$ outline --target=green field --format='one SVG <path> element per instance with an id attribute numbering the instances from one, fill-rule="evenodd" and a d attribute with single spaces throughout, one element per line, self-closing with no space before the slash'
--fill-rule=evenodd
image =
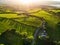
<path id="1" fill-rule="evenodd" d="M 26 42 L 27 43 L 27 45 L 29 45 L 30 44 L 31 45 L 32 40 L 34 39 L 34 35 L 37 28 L 39 28 L 42 25 L 42 21 L 39 19 L 38 18 L 42 18 L 45 19 L 46 22 L 48 23 L 46 23 L 45 30 L 47 32 L 47 36 L 44 38 L 44 37 L 42 37 L 41 35 L 37 37 L 39 37 L 38 39 L 40 39 L 36 41 L 36 45 L 38 45 L 39 44 L 39 45 L 45 45 L 43 44 L 45 40 L 46 41 L 45 38 L 47 39 L 50 39 L 50 40 L 47 40 L 50 41 L 51 40 L 52 42 L 51 43 L 53 42 L 56 43 L 56 45 L 60 45 L 60 17 L 49 13 L 43 10 L 41 10 L 39 12 L 31 13 L 30 12 L 33 12 L 38 9 L 35 9 L 35 10 L 31 10 L 27 12 L 29 13 L 29 15 L 32 15 L 32 16 L 29 16 L 25 14 L 18 15 L 18 13 L 17 14 L 7 13 L 5 12 L 5 13 L 0 13 L 0 34 L 1 36 L 0 36 L 0 41 L 2 44 L 9 45 L 10 44 L 10 45 L 26 45 L 26 44 L 23 44 L 23 41 L 24 41 L 28 39 L 28 41 Z M 60 12 L 60 11 L 58 11 L 56 10 L 56 11 L 50 10 L 54 12 Z M 41 44 L 39 44 L 41 39 Z M 11 29 L 15 29 L 15 33 L 14 30 Z M 24 38 L 27 38 L 27 39 Z M 52 44 L 49 44 L 52 45 Z M 37 17 L 39 17 L 37 18 Z M 11 31 L 13 31 L 11 32 Z M 30 41 L 28 42 L 28 41 Z M 1 12 L 1 11 L 0 11 Z M 58 14 L 57 14 L 58 15 Z M 42 30 L 42 29 L 41 29 Z M 26 37 L 25 37 L 26 36 Z M 2 37 L 2 38 L 1 37 Z M 41 38 L 42 37 L 42 38 Z"/>

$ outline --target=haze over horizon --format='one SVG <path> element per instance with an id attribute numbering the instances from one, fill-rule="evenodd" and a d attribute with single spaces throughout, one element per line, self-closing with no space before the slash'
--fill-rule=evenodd
<path id="1" fill-rule="evenodd" d="M 50 5 L 50 6 L 54 6 L 60 8 L 60 0 L 41 0 L 41 2 L 40 3 L 36 2 L 36 4 L 34 3 L 35 5 L 42 5 L 43 4 L 43 5 Z M 19 5 L 22 6 L 21 3 L 19 1 L 21 1 L 21 0 L 15 0 L 13 1 L 13 0 L 0 0 L 0 4 L 8 4 L 9 5 L 9 4 L 15 4 L 15 5 Z M 38 0 L 37 0 L 38 1 Z M 37 3 L 38 3 L 38 4 Z M 41 4 L 40 4 L 41 3 Z"/>

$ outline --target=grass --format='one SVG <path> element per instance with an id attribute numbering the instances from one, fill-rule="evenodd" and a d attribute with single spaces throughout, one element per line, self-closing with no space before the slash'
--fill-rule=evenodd
<path id="1" fill-rule="evenodd" d="M 9 18 L 17 18 L 20 17 L 16 15 L 18 14 L 0 14 L 0 17 Z"/>
<path id="2" fill-rule="evenodd" d="M 6 20 L 4 20 L 4 21 L 0 22 L 0 33 L 2 33 L 2 32 L 7 31 L 5 29 L 12 29 L 12 28 L 15 28 L 17 31 L 18 32 L 22 34 L 24 33 L 25 34 L 26 31 L 26 35 L 28 33 L 28 36 L 32 35 L 33 33 L 36 30 L 36 28 L 30 26 L 22 25 L 18 23 L 18 24 L 16 22 L 12 21 L 13 23 L 9 25 L 9 23 L 11 23 L 11 20 L 9 20 L 10 19 L 12 18 L 13 19 L 13 18 L 20 18 L 24 16 L 19 16 L 17 14 L 0 14 L 0 17 L 3 17 L 3 18 L 8 18 L 8 20 L 6 19 Z M 50 27 L 52 27 L 52 28 L 57 29 L 55 28 L 56 25 L 60 20 L 59 18 L 54 15 L 50 14 L 42 10 L 36 13 L 32 13 L 32 15 L 37 16 L 37 17 L 43 17 L 47 21 Z M 29 24 L 34 26 L 38 26 L 41 22 L 39 23 L 39 21 L 32 18 L 27 18 L 27 21 L 25 22 L 23 21 L 23 18 L 21 19 L 16 20 L 17 22 L 22 22 L 23 24 L 28 24 L 29 25 Z M 30 23 L 30 22 L 28 22 L 28 21 L 38 22 L 39 24 L 37 25 L 38 24 Z M 53 32 L 53 29 L 49 31 L 51 35 L 51 32 Z M 54 34 L 58 33 L 55 31 L 55 33 Z M 36 10 L 32 11 L 33 12 Z M 30 38 L 32 38 L 32 36 Z M 1 23 L 3 23 L 1 24 Z M 54 37 L 56 37 L 54 36 Z M 31 12 L 31 11 L 30 11 Z M 10 26 L 11 25 L 11 26 Z M 51 32 L 50 32 L 51 31 Z M 53 33 L 52 33 L 53 34 Z M 58 34 L 57 34 L 58 35 Z M 52 35 L 53 36 L 53 35 Z"/>
<path id="3" fill-rule="evenodd" d="M 46 12 L 42 10 L 41 11 L 36 13 L 32 13 L 32 15 L 40 17 L 43 17 L 48 23 L 54 27 L 60 20 L 59 18 L 53 15 Z M 0 14 L 0 17 L 11 18 L 21 18 L 21 16 L 19 16 L 16 14 Z M 28 12 L 33 12 L 37 10 L 32 10 Z M 34 20 L 30 18 L 29 20 Z M 27 24 L 30 22 L 26 23 Z M 19 21 L 20 21 L 20 20 L 19 19 Z M 35 22 L 36 22 L 36 21 L 35 20 Z"/>

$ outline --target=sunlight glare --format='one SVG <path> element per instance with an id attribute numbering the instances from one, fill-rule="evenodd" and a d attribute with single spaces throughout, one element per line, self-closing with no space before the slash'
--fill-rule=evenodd
<path id="1" fill-rule="evenodd" d="M 16 2 L 21 4 L 26 5 L 34 4 L 44 2 L 41 0 L 15 0 Z"/>

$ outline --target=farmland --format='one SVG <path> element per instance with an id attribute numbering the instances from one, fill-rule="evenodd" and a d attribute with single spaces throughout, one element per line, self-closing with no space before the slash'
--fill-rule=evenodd
<path id="1" fill-rule="evenodd" d="M 30 44 L 34 45 L 35 42 L 35 45 L 39 45 L 37 44 L 41 45 L 45 45 L 43 44 L 48 45 L 48 44 L 49 43 L 49 45 L 56 45 L 54 44 L 59 45 L 60 45 L 60 34 L 59 36 L 60 32 L 60 27 L 59 29 L 60 25 L 60 10 L 58 9 L 54 10 L 56 9 L 47 9 L 47 10 L 39 8 L 30 10 L 27 10 L 27 12 L 23 11 L 16 11 L 15 9 L 13 10 L 10 8 L 6 8 L 2 6 L 0 8 L 0 41 L 1 43 L 0 44 L 11 45 L 32 45 Z M 46 33 L 46 34 L 44 37 L 43 35 Z M 47 42 L 50 41 L 51 41 L 51 42 Z M 37 35 L 36 33 L 37 31 Z"/>

